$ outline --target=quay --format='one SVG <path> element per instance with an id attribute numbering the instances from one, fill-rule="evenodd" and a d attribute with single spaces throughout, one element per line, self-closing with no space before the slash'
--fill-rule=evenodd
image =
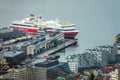
<path id="1" fill-rule="evenodd" d="M 6 38 L 5 38 L 1 36 L 0 39 L 1 40 L 0 45 L 0 52 L 2 56 L 2 58 L 5 58 L 3 59 L 7 61 L 5 62 L 3 63 L 6 63 L 7 62 L 8 64 L 14 61 L 16 61 L 16 63 L 19 63 L 23 61 L 28 57 L 36 57 L 36 60 L 38 55 L 40 59 L 44 57 L 44 54 L 46 54 L 50 55 L 55 53 L 59 51 L 76 43 L 77 43 L 78 40 L 76 39 L 71 39 L 65 38 L 63 33 L 59 32 L 57 32 L 49 34 L 41 35 L 40 33 L 36 35 L 32 35 L 28 34 L 30 35 L 23 34 L 18 36 L 9 36 L 14 34 L 12 33 L 16 33 L 15 34 L 19 31 L 11 31 L 11 33 L 9 32 L 5 32 L 4 35 L 6 34 Z M 10 55 L 13 53 L 15 55 Z M 23 58 L 23 54 L 25 54 L 24 56 Z M 19 52 L 20 51 L 22 52 Z"/>
<path id="2" fill-rule="evenodd" d="M 9 36 L 6 36 L 5 40 L 4 37 L 0 37 L 1 41 L 2 39 L 1 43 L 0 50 L 1 48 L 0 53 L 5 53 L 3 52 L 9 51 L 11 50 L 15 52 L 15 51 L 19 50 L 17 51 L 24 51 L 28 57 L 28 55 L 37 56 L 35 55 L 49 54 L 49 55 L 57 52 L 60 51 L 60 50 L 72 45 L 73 44 L 77 43 L 78 40 L 76 39 L 72 39 L 64 38 L 64 34 L 59 32 L 58 30 L 57 32 L 45 35 L 41 35 L 41 33 L 40 33 L 37 35 L 28 35 L 24 34 L 17 36 L 12 36 L 11 38 L 11 35 L 14 35 L 12 34 L 17 32 L 13 31 L 10 34 L 9 32 L 3 33 Z"/>
<path id="3" fill-rule="evenodd" d="M 46 52 L 41 53 L 42 55 L 41 56 L 45 54 L 49 54 L 50 55 L 55 53 L 65 48 L 77 43 L 78 40 L 76 39 L 65 39 L 65 41 L 62 45 L 58 45 L 58 46 L 53 48 L 49 50 L 44 51 Z"/>
<path id="4" fill-rule="evenodd" d="M 65 48 L 77 43 L 77 39 L 65 39 L 65 43 L 62 43 L 65 45 L 60 45 L 54 48 L 43 53 L 44 55 L 44 53 L 51 54 L 55 53 Z"/>

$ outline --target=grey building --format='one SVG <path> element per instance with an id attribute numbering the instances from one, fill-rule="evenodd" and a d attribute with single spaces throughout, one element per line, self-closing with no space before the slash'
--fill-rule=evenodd
<path id="1" fill-rule="evenodd" d="M 5 41 L 5 40 L 9 40 L 14 38 L 24 36 L 25 34 L 25 33 L 17 29 L 11 29 L 7 28 L 3 28 L 1 29 L 0 30 L 0 40 Z"/>
<path id="2" fill-rule="evenodd" d="M 64 40 L 65 42 L 63 33 L 53 33 L 51 34 L 50 34 L 44 37 L 37 38 L 33 40 L 30 41 L 30 45 L 28 46 L 26 51 L 27 53 L 27 55 L 32 54 L 33 55 L 40 54 L 55 47 L 62 45 L 64 46 Z"/>
<path id="3" fill-rule="evenodd" d="M 94 55 L 93 54 L 87 53 L 82 53 L 84 54 L 79 54 L 78 56 L 79 60 L 78 58 L 79 62 L 78 63 L 79 68 L 86 67 L 90 67 L 95 66 L 94 62 L 95 64 Z"/>
<path id="4" fill-rule="evenodd" d="M 7 63 L 14 64 L 22 62 L 24 59 L 25 61 L 26 55 L 23 51 L 6 51 L 8 52 L 4 52 L 3 55 L 6 60 Z"/>
<path id="5" fill-rule="evenodd" d="M 44 62 L 42 62 L 35 64 L 36 65 L 30 68 L 28 68 L 28 79 L 31 80 L 45 80 L 54 79 L 61 75 L 67 75 L 71 73 L 70 69 L 68 65 L 68 63 L 59 63 L 59 61 L 57 60 L 48 60 Z"/>

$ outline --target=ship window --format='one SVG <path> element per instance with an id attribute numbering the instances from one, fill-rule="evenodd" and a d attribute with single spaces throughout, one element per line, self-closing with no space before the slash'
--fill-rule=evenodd
<path id="1" fill-rule="evenodd" d="M 67 26 L 62 26 L 62 28 L 68 28 L 72 26 L 68 26 L 66 27 Z"/>
<path id="2" fill-rule="evenodd" d="M 22 26 L 31 27 L 31 25 L 19 24 L 17 24 L 13 23 L 12 25 Z"/>
<path id="3" fill-rule="evenodd" d="M 54 28 L 46 28 L 46 31 L 48 29 L 52 30 Z"/>
<path id="4" fill-rule="evenodd" d="M 17 24 L 11 24 L 14 25 L 19 25 Z"/>
<path id="5" fill-rule="evenodd" d="M 20 26 L 32 27 L 29 25 L 25 25 L 21 24 Z"/>
<path id="6" fill-rule="evenodd" d="M 68 29 L 64 30 L 61 31 L 67 31 L 76 30 L 74 29 Z"/>

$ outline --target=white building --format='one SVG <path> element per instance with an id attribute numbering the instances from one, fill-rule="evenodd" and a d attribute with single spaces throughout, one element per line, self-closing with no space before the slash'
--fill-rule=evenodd
<path id="1" fill-rule="evenodd" d="M 70 55 L 67 57 L 67 61 L 69 65 L 71 71 L 74 72 L 78 72 L 78 68 L 82 68 L 91 67 L 95 65 L 94 63 L 95 63 L 94 59 L 94 55 L 92 54 L 87 53 L 83 54 L 76 54 Z"/>
<path id="2" fill-rule="evenodd" d="M 26 78 L 26 68 L 22 68 L 14 69 L 15 68 L 9 70 L 10 75 L 9 79 L 18 80 L 25 80 Z"/>
<path id="3" fill-rule="evenodd" d="M 71 71 L 74 72 L 78 72 L 78 54 L 75 54 L 67 56 L 67 61 L 69 65 Z"/>

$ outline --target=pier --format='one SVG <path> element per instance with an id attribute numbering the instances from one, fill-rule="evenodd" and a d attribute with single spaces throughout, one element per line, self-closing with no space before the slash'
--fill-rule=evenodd
<path id="1" fill-rule="evenodd" d="M 49 54 L 50 55 L 55 53 L 65 48 L 77 43 L 78 40 L 76 39 L 65 39 L 65 43 L 62 44 L 49 50 L 47 50 L 41 54 Z"/>

